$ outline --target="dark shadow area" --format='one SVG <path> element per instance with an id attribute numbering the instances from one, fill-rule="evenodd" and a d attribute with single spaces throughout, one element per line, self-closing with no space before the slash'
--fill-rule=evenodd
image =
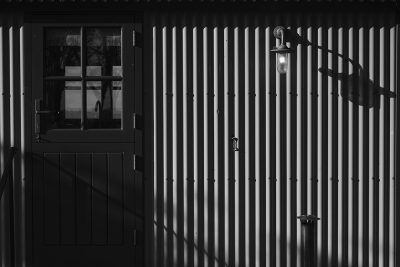
<path id="1" fill-rule="evenodd" d="M 339 81 L 341 85 L 341 89 L 339 93 L 345 101 L 350 101 L 354 104 L 368 108 L 380 108 L 380 96 L 382 95 L 388 98 L 396 98 L 396 93 L 392 92 L 388 89 L 379 86 L 376 81 L 371 80 L 368 73 L 360 64 L 349 58 L 343 57 L 345 56 L 323 46 L 316 45 L 312 43 L 306 38 L 301 36 L 295 31 L 289 31 L 290 40 L 292 47 L 296 47 L 300 44 L 306 46 L 310 46 L 317 49 L 321 49 L 323 53 L 330 54 L 334 56 L 343 58 L 343 65 L 351 63 L 353 66 L 353 74 L 339 73 L 331 69 L 325 68 L 320 68 L 318 69 L 323 75 L 331 77 L 337 81 Z"/>

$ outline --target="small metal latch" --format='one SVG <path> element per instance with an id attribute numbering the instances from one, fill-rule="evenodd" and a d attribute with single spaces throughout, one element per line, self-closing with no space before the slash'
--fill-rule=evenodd
<path id="1" fill-rule="evenodd" d="M 236 137 L 232 137 L 232 150 L 235 151 L 239 151 L 239 144 L 238 146 L 239 139 Z"/>

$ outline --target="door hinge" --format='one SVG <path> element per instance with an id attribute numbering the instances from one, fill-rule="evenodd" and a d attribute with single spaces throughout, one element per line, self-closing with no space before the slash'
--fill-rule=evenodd
<path id="1" fill-rule="evenodd" d="M 140 115 L 136 113 L 134 113 L 133 116 L 133 127 L 134 129 L 143 130 L 144 126 L 144 123 L 142 115 Z"/>
<path id="2" fill-rule="evenodd" d="M 133 168 L 135 172 L 144 172 L 144 166 L 143 157 L 139 156 L 135 154 L 133 156 Z"/>
<path id="3" fill-rule="evenodd" d="M 141 33 L 137 32 L 138 31 L 133 30 L 132 35 L 132 41 L 133 47 L 141 47 L 142 42 L 141 41 Z"/>
<path id="4" fill-rule="evenodd" d="M 135 228 L 133 231 L 133 246 L 136 246 L 137 244 L 137 231 Z"/>

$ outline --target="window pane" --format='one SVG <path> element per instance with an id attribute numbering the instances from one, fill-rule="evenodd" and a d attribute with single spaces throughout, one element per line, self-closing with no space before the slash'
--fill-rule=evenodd
<path id="1" fill-rule="evenodd" d="M 81 81 L 49 81 L 45 83 L 44 98 L 44 109 L 47 110 L 53 111 L 53 113 L 47 114 L 42 116 L 45 122 L 46 130 L 61 128 L 81 128 L 81 105 L 82 101 L 81 92 Z"/>
<path id="2" fill-rule="evenodd" d="M 99 67 L 100 71 L 99 75 L 106 76 L 122 76 L 121 63 L 121 28 L 87 28 L 86 32 L 87 44 L 87 66 L 94 66 Z M 87 75 L 91 76 L 88 71 Z"/>
<path id="3" fill-rule="evenodd" d="M 47 28 L 45 31 L 45 71 L 44 69 L 45 76 L 81 76 L 81 67 L 80 69 L 81 61 L 81 43 L 80 28 Z"/>
<path id="4" fill-rule="evenodd" d="M 88 81 L 87 84 L 87 114 L 88 128 L 121 128 L 122 100 L 122 81 Z"/>

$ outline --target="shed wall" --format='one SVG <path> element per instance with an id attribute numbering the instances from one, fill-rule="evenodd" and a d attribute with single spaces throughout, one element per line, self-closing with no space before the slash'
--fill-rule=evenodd
<path id="1" fill-rule="evenodd" d="M 397 108 L 397 62 L 398 32 L 393 15 L 350 14 L 344 15 L 250 15 L 153 14 L 151 18 L 150 36 L 152 53 L 152 77 L 154 128 L 154 213 L 153 266 L 299 266 L 300 228 L 296 215 L 313 213 L 322 219 L 318 222 L 318 266 L 394 266 L 395 244 L 399 244 L 398 230 L 395 226 L 395 198 L 399 189 L 396 170 L 400 165 L 394 154 L 398 153 Z M 18 267 L 25 262 L 24 190 L 26 181 L 25 146 L 30 127 L 24 98 L 29 92 L 25 79 L 25 49 L 23 17 L 19 14 L 0 14 L 0 171 L 1 173 L 9 145 L 17 146 L 20 152 L 15 162 L 16 251 Z M 299 36 L 290 46 L 297 52 L 291 56 L 288 75 L 280 77 L 275 70 L 275 58 L 268 52 L 276 43 L 271 33 L 276 25 L 284 25 Z M 7 205 L 9 196 L 6 191 L 0 205 L 1 266 L 9 266 Z M 239 151 L 232 151 L 232 137 L 239 138 Z"/>
<path id="2" fill-rule="evenodd" d="M 184 15 L 154 14 L 151 19 L 153 111 L 154 117 L 154 214 L 153 245 L 154 266 L 300 266 L 300 222 L 296 217 L 305 213 L 319 216 L 317 248 L 318 266 L 395 266 L 395 194 L 396 168 L 399 164 L 395 156 L 398 133 L 395 126 L 397 102 L 397 31 L 394 14 L 309 14 L 241 14 L 222 15 L 188 14 Z M 275 69 L 275 57 L 268 51 L 277 44 L 272 32 L 277 24 L 289 28 L 294 39 L 290 45 L 296 52 L 290 56 L 288 75 L 279 75 Z M 239 139 L 239 151 L 232 151 L 232 136 Z"/>

